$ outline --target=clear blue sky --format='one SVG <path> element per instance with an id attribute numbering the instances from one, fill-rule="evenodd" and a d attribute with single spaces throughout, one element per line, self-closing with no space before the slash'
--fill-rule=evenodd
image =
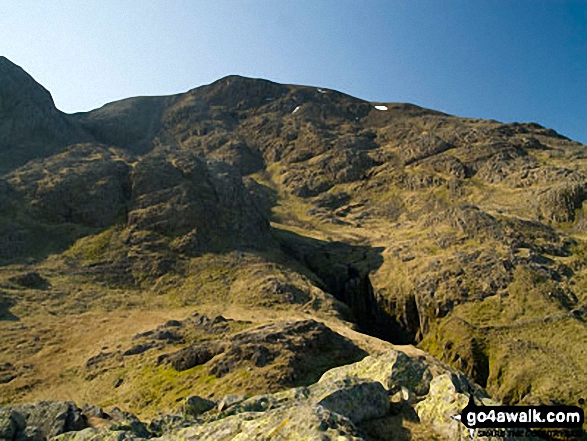
<path id="1" fill-rule="evenodd" d="M 491 118 L 503 121 L 536 121 L 587 144 L 587 1 L 497 0 L 493 1 L 411 0 L 166 0 L 1 0 L 0 5 L 0 53 L 25 69 L 51 91 L 58 107 L 65 112 L 85 111 L 128 96 L 170 94 L 185 91 L 232 73 L 284 82 L 333 88 L 372 101 L 410 102 L 461 116 Z"/>

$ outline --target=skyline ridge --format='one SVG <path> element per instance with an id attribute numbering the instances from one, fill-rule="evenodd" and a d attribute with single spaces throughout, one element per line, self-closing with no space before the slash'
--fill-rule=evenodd
<path id="1" fill-rule="evenodd" d="M 511 121 L 502 121 L 492 118 L 478 118 L 465 115 L 458 115 L 445 112 L 437 109 L 425 107 L 415 103 L 395 101 L 369 100 L 346 93 L 335 89 L 324 87 L 305 84 L 281 83 L 270 79 L 259 77 L 254 77 L 238 74 L 229 74 L 219 78 L 209 83 L 195 86 L 183 92 L 159 95 L 147 95 L 129 96 L 116 100 L 108 102 L 98 107 L 86 111 L 72 112 L 68 112 L 60 109 L 56 103 L 52 92 L 31 75 L 21 66 L 15 63 L 6 56 L 0 55 L 0 60 L 4 60 L 21 71 L 45 91 L 48 93 L 56 109 L 66 115 L 79 115 L 88 114 L 119 102 L 142 98 L 166 98 L 180 96 L 202 88 L 208 87 L 231 78 L 239 78 L 256 81 L 263 81 L 282 86 L 322 89 L 341 94 L 357 100 L 372 104 L 405 104 L 417 107 L 421 109 L 441 113 L 448 116 L 493 121 L 506 124 L 538 124 L 539 126 L 553 130 L 559 135 L 571 140 L 579 142 L 583 144 L 581 140 L 572 138 L 561 132 L 554 127 L 549 127 L 535 121 L 525 121 L 521 120 Z"/>

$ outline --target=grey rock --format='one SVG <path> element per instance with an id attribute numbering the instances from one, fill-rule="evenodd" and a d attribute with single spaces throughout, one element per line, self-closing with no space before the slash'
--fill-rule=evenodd
<path id="1" fill-rule="evenodd" d="M 9 422 L 4 424 L 10 431 L 10 427 L 26 439 L 43 439 L 52 437 L 70 431 L 80 430 L 87 427 L 87 422 L 80 409 L 73 402 L 40 402 L 32 405 L 9 406 L 4 408 L 0 408 L 0 415 L 4 415 L 4 417 L 0 417 L 0 421 L 7 421 L 5 416 L 9 415 L 8 420 L 12 421 L 12 427 Z"/>
<path id="2" fill-rule="evenodd" d="M 388 414 L 390 408 L 390 404 L 387 391 L 380 382 L 361 382 L 350 386 L 340 388 L 325 396 L 320 399 L 317 404 L 322 406 L 333 412 L 337 413 L 344 416 L 354 423 L 358 424 L 366 420 L 370 420 L 383 417 Z"/>
<path id="3" fill-rule="evenodd" d="M 188 415 L 193 416 L 198 416 L 216 407 L 216 402 L 203 398 L 199 396 L 192 396 L 187 398 L 184 404 L 183 408 L 183 412 Z"/>
<path id="4" fill-rule="evenodd" d="M 242 395 L 235 395 L 231 394 L 225 396 L 221 399 L 218 401 L 217 408 L 219 412 L 221 412 L 225 411 L 232 406 L 233 406 L 246 400 L 246 397 Z"/>

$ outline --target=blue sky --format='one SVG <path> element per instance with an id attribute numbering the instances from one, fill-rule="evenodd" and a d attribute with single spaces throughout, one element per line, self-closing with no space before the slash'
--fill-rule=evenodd
<path id="1" fill-rule="evenodd" d="M 164 0 L 43 0 L 1 0 L 0 5 L 0 53 L 20 65 L 51 91 L 58 107 L 65 112 L 86 111 L 122 97 L 179 93 L 232 73 L 265 78 L 279 82 L 330 87 L 372 101 L 409 102 L 461 116 L 490 118 L 502 121 L 536 121 L 587 144 L 587 1 L 495 0 L 424 0 Z"/>

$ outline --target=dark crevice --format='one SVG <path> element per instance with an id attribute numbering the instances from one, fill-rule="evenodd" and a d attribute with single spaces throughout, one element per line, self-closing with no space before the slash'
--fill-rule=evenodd
<path id="1" fill-rule="evenodd" d="M 394 344 L 417 344 L 421 339 L 421 327 L 420 312 L 415 297 L 409 296 L 402 300 L 390 299 L 377 293 L 370 282 L 368 271 L 359 269 L 352 264 L 347 264 L 345 268 L 339 267 L 334 271 L 318 274 L 326 285 L 327 290 L 351 309 L 360 332 L 385 340 Z M 478 340 L 473 338 L 463 347 L 456 348 L 454 364 L 483 387 L 487 386 L 489 374 L 489 360 L 482 345 Z M 468 354 L 463 358 L 461 354 Z"/>
<path id="2" fill-rule="evenodd" d="M 381 253 L 384 249 L 365 246 L 352 245 L 341 242 L 328 242 L 299 235 L 290 231 L 273 229 L 273 234 L 286 254 L 293 258 L 318 277 L 324 284 L 320 287 L 348 306 L 360 331 L 395 344 L 415 344 L 421 338 L 419 309 L 413 296 L 400 302 L 375 292 L 368 275 L 379 267 L 383 261 Z"/>
<path id="3" fill-rule="evenodd" d="M 354 265 L 347 265 L 346 270 L 320 276 L 327 286 L 327 290 L 339 300 L 347 305 L 353 313 L 360 332 L 397 344 L 414 344 L 419 330 L 419 318 L 417 309 L 414 301 L 408 301 L 404 306 L 395 305 L 395 308 L 384 299 L 376 293 L 367 274 L 362 274 Z M 394 316 L 390 311 L 396 312 Z"/>

